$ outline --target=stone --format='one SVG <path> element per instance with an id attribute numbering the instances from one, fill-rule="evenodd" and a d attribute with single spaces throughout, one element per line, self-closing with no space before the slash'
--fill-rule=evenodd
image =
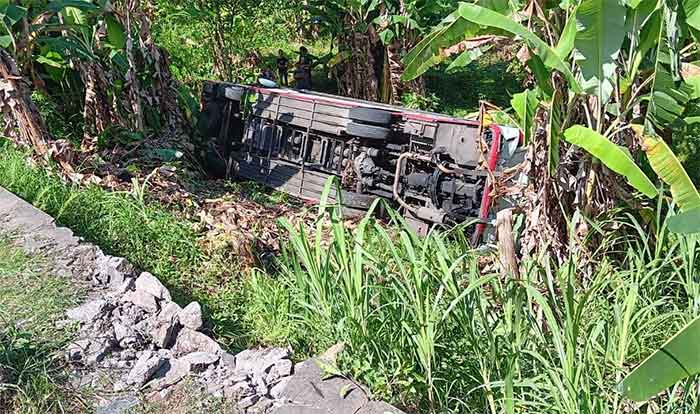
<path id="1" fill-rule="evenodd" d="M 116 341 L 121 344 L 123 340 L 127 339 L 127 338 L 135 336 L 135 334 L 133 330 L 119 321 L 114 321 L 112 327 L 113 327 L 114 335 Z"/>
<path id="2" fill-rule="evenodd" d="M 165 302 L 161 304 L 161 310 L 158 314 L 158 318 L 168 320 L 178 321 L 180 313 L 182 312 L 182 308 L 174 302 Z"/>
<path id="3" fill-rule="evenodd" d="M 252 406 L 253 405 L 260 399 L 260 396 L 254 394 L 239 400 L 238 405 L 241 409 L 245 409 Z"/>
<path id="4" fill-rule="evenodd" d="M 144 319 L 145 315 L 145 311 L 129 302 L 124 302 L 122 306 L 120 306 L 121 312 L 119 319 L 124 325 L 132 327 L 140 322 Z"/>
<path id="5" fill-rule="evenodd" d="M 224 387 L 224 395 L 226 398 L 239 399 L 247 397 L 255 394 L 255 389 L 247 382 L 240 382 L 229 386 Z"/>
<path id="6" fill-rule="evenodd" d="M 158 305 L 156 299 L 156 297 L 149 293 L 142 290 L 133 290 L 135 291 L 130 291 L 123 295 L 121 300 L 124 302 L 132 303 L 140 308 L 145 310 L 149 312 L 156 312 L 158 309 Z"/>
<path id="7" fill-rule="evenodd" d="M 102 337 L 92 341 L 89 347 L 85 360 L 87 364 L 91 365 L 96 364 L 102 362 L 105 358 L 110 353 L 113 348 L 113 344 L 111 338 L 106 338 Z"/>
<path id="8" fill-rule="evenodd" d="M 224 385 L 230 385 L 228 386 L 238 383 L 248 381 L 251 377 L 247 374 L 236 374 L 224 380 Z"/>
<path id="9" fill-rule="evenodd" d="M 294 367 L 294 375 L 285 378 L 287 384 L 280 390 L 271 391 L 271 395 L 280 400 L 293 401 L 292 405 L 287 405 L 285 410 L 273 410 L 276 414 L 296 412 L 291 407 L 301 406 L 316 410 L 311 412 L 323 413 L 328 412 L 347 413 L 355 413 L 369 402 L 367 391 L 361 388 L 355 383 L 342 377 L 337 377 L 326 378 L 320 363 L 312 359 L 298 364 Z"/>
<path id="10" fill-rule="evenodd" d="M 189 363 L 173 358 L 165 359 L 165 361 L 155 374 L 154 372 L 153 379 L 148 386 L 155 391 L 159 391 L 176 384 L 187 376 L 190 371 Z"/>
<path id="11" fill-rule="evenodd" d="M 93 280 L 99 284 L 106 285 L 108 284 L 114 287 L 118 287 L 127 279 L 134 269 L 125 258 L 99 254 L 95 262 L 96 266 Z"/>
<path id="12" fill-rule="evenodd" d="M 172 349 L 175 355 L 179 357 L 194 352 L 205 352 L 214 354 L 218 354 L 222 352 L 220 345 L 216 341 L 201 333 L 188 328 L 184 328 L 179 331 Z"/>
<path id="13" fill-rule="evenodd" d="M 336 365 L 339 356 L 345 349 L 345 342 L 338 342 L 329 348 L 322 354 L 317 358 L 322 361 L 328 364 Z"/>
<path id="14" fill-rule="evenodd" d="M 268 384 L 273 383 L 277 381 L 281 378 L 286 377 L 292 374 L 293 364 L 291 360 L 287 359 L 283 359 L 274 364 L 271 368 L 269 372 L 266 377 L 266 381 Z"/>
<path id="15" fill-rule="evenodd" d="M 114 400 L 109 401 L 107 404 L 96 408 L 95 414 L 125 414 L 129 413 L 134 412 L 134 408 L 138 406 L 140 403 L 139 399 L 133 395 L 129 395 L 124 397 L 120 397 Z"/>
<path id="16" fill-rule="evenodd" d="M 149 335 L 156 346 L 160 348 L 168 348 L 172 343 L 178 327 L 175 318 L 170 315 L 163 315 L 162 318 L 160 314 L 152 319 L 148 325 L 149 329 Z"/>
<path id="17" fill-rule="evenodd" d="M 231 369 L 235 369 L 235 362 L 236 360 L 235 355 L 231 354 L 227 352 L 225 352 L 221 354 L 220 363 L 221 365 Z"/>
<path id="18" fill-rule="evenodd" d="M 215 354 L 204 352 L 194 352 L 183 356 L 181 359 L 189 364 L 191 372 L 201 372 L 205 371 L 208 367 L 214 364 L 219 361 L 219 356 Z"/>
<path id="19" fill-rule="evenodd" d="M 68 318 L 85 323 L 90 322 L 97 318 L 108 309 L 108 304 L 105 300 L 97 299 L 83 304 L 66 312 Z"/>
<path id="20" fill-rule="evenodd" d="M 160 356 L 151 352 L 145 351 L 139 358 L 130 371 L 126 379 L 127 383 L 135 385 L 139 387 L 146 383 L 153 375 L 157 371 L 158 371 L 165 362 L 165 360 Z"/>
<path id="21" fill-rule="evenodd" d="M 148 293 L 159 299 L 163 299 L 169 301 L 173 300 L 172 299 L 168 290 L 156 277 L 151 274 L 147 272 L 142 272 L 135 282 L 135 287 L 136 291 L 140 291 Z"/>
<path id="22" fill-rule="evenodd" d="M 256 394 L 260 395 L 261 396 L 267 396 L 269 391 L 267 385 L 267 384 L 264 379 L 260 376 L 254 376 L 253 379 L 252 384 L 255 388 Z"/>
<path id="23" fill-rule="evenodd" d="M 115 293 L 122 295 L 129 291 L 133 290 L 134 288 L 135 283 L 133 278 L 129 278 L 125 280 L 115 289 Z"/>
<path id="24" fill-rule="evenodd" d="M 290 354 L 287 349 L 279 348 L 269 348 L 267 349 L 245 350 L 236 355 L 236 370 L 254 373 L 261 373 L 266 372 L 275 364 L 280 360 L 289 358 Z"/>
<path id="25" fill-rule="evenodd" d="M 269 393 L 272 398 L 275 399 L 280 399 L 287 385 L 290 381 L 292 377 L 286 377 L 281 379 L 276 383 L 276 384 L 272 386 Z"/>
<path id="26" fill-rule="evenodd" d="M 73 344 L 68 345 L 66 353 L 69 361 L 76 362 L 82 360 L 86 355 L 89 349 L 91 343 L 89 339 L 82 339 L 71 343 Z"/>
<path id="27" fill-rule="evenodd" d="M 405 414 L 404 412 L 394 407 L 387 403 L 379 401 L 372 401 L 368 403 L 357 412 L 357 414 Z"/>
<path id="28" fill-rule="evenodd" d="M 252 406 L 247 409 L 247 412 L 253 414 L 260 414 L 267 413 L 272 406 L 274 402 L 270 399 L 265 397 L 262 397 Z"/>
<path id="29" fill-rule="evenodd" d="M 120 392 L 125 390 L 129 387 L 128 386 L 124 381 L 120 380 L 117 380 L 113 385 L 113 391 L 118 392 Z"/>
<path id="30" fill-rule="evenodd" d="M 182 310 L 179 315 L 179 321 L 183 326 L 193 330 L 198 331 L 202 329 L 203 325 L 203 320 L 201 307 L 198 302 L 192 302 L 183 309 Z"/>

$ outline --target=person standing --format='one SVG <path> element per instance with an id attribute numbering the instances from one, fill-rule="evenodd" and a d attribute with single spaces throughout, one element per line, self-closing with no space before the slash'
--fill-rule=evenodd
<path id="1" fill-rule="evenodd" d="M 284 54 L 283 50 L 278 50 L 277 65 L 279 76 L 279 83 L 284 86 L 288 86 L 288 71 L 289 61 Z"/>
<path id="2" fill-rule="evenodd" d="M 303 89 L 312 90 L 312 80 L 311 75 L 312 59 L 307 50 L 303 45 L 299 50 L 299 59 L 296 65 L 296 69 L 294 77 L 296 81 L 296 89 Z"/>

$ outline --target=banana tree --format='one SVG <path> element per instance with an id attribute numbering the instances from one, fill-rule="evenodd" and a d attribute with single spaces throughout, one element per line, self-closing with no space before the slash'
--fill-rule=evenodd
<path id="1" fill-rule="evenodd" d="M 6 57 L 16 63 L 18 75 L 30 78 L 32 85 L 53 100 L 67 118 L 83 118 L 77 125 L 83 129 L 82 150 L 93 151 L 99 137 L 116 129 L 142 132 L 146 128 L 155 129 L 162 125 L 183 125 L 183 120 L 178 108 L 172 104 L 177 101 L 165 56 L 154 44 L 150 34 L 148 20 L 140 9 L 136 10 L 134 1 L 106 3 L 89 0 L 22 0 L 16 1 L 0 0 L 0 42 L 10 54 Z M 9 112 L 15 123 L 22 122 L 27 117 Z M 41 120 L 35 120 L 35 130 L 40 129 Z"/>
<path id="2" fill-rule="evenodd" d="M 527 225 L 526 245 L 541 245 L 565 248 L 567 231 L 561 230 L 566 221 L 557 199 L 564 197 L 570 204 L 593 216 L 622 199 L 632 200 L 632 194 L 619 176 L 609 171 L 620 172 L 632 187 L 649 196 L 656 194 L 648 178 L 635 164 L 640 149 L 649 148 L 641 137 L 664 137 L 670 129 L 683 122 L 686 108 L 696 97 L 693 86 L 698 80 L 689 57 L 697 51 L 696 37 L 699 12 L 691 0 L 680 2 L 669 0 L 628 0 L 622 1 L 584 0 L 561 2 L 501 2 L 486 0 L 474 4 L 462 3 L 411 51 L 404 61 L 406 68 L 404 79 L 412 79 L 459 51 L 460 55 L 452 63 L 468 62 L 484 48 L 506 39 L 521 46 L 517 56 L 528 66 L 532 87 L 512 99 L 513 108 L 525 135 L 534 149 L 529 161 L 530 193 L 536 195 L 526 200 L 526 211 L 546 210 Z M 643 129 L 642 135 L 635 124 Z"/>

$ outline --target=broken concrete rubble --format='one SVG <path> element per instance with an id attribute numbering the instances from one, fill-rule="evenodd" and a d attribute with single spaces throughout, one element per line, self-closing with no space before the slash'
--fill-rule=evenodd
<path id="1" fill-rule="evenodd" d="M 139 276 L 135 281 L 135 291 L 142 291 L 148 293 L 152 295 L 158 299 L 163 299 L 169 301 L 173 300 L 172 299 L 168 290 L 156 277 L 151 274 L 147 272 L 142 272 Z"/>
<path id="2" fill-rule="evenodd" d="M 96 373 L 106 374 L 110 380 L 105 392 L 109 397 L 95 411 L 101 413 L 123 412 L 140 404 L 136 396 L 143 392 L 165 397 L 188 377 L 201 385 L 202 392 L 236 401 L 241 413 L 346 413 L 345 408 L 359 407 L 359 413 L 367 414 L 400 413 L 390 405 L 369 402 L 363 389 L 343 378 L 325 379 L 320 367 L 311 360 L 294 366 L 291 360 L 291 349 L 265 348 L 245 350 L 235 355 L 224 351 L 218 343 L 201 332 L 203 325 L 201 306 L 194 301 L 183 309 L 172 301 L 170 292 L 156 277 L 148 273 L 137 274 L 125 259 L 102 254 L 98 247 L 80 243 L 69 230 L 58 228 L 50 217 L 0 188 L 0 233 L 10 232 L 25 249 L 60 248 L 55 255 L 62 262 L 76 267 L 61 270 L 81 281 L 92 281 L 91 299 L 66 313 L 70 321 L 79 322 L 80 328 L 75 341 L 66 347 L 66 357 L 75 369 L 75 378 L 70 381 L 80 387 L 106 387 L 96 380 Z M 324 396 L 319 396 L 317 391 L 322 389 Z"/>
<path id="3" fill-rule="evenodd" d="M 192 330 L 198 331 L 202 329 L 203 325 L 203 320 L 201 306 L 196 302 L 192 302 L 183 309 L 179 314 L 179 321 L 183 326 Z"/>

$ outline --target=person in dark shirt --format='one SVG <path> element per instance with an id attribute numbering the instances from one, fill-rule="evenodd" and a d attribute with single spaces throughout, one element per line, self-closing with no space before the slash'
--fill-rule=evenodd
<path id="1" fill-rule="evenodd" d="M 283 50 L 278 50 L 277 65 L 279 76 L 279 80 L 280 84 L 284 86 L 288 86 L 288 69 L 289 61 L 284 54 Z"/>
<path id="2" fill-rule="evenodd" d="M 311 70 L 312 64 L 312 59 L 308 52 L 306 48 L 302 46 L 299 51 L 299 59 L 296 65 L 296 69 L 294 77 L 296 81 L 296 89 L 303 89 L 312 90 Z"/>

